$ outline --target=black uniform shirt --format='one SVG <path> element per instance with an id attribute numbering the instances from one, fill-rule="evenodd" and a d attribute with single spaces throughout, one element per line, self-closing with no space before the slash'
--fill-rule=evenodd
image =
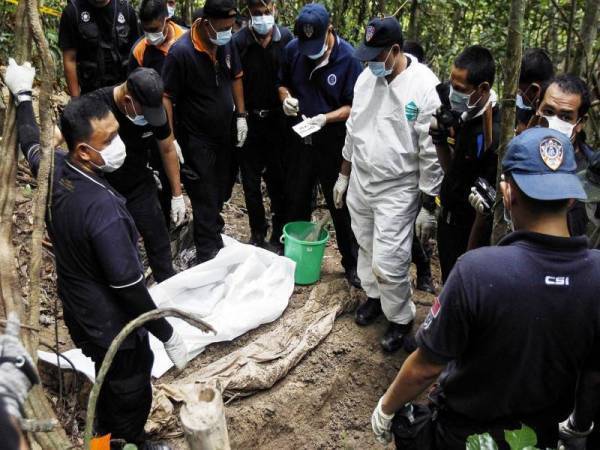
<path id="1" fill-rule="evenodd" d="M 600 251 L 588 250 L 586 237 L 562 238 L 520 231 L 513 233 L 504 238 L 498 247 L 487 247 L 468 252 L 459 259 L 446 284 L 416 336 L 418 345 L 432 360 L 448 364 L 440 378 L 441 396 L 451 410 L 477 422 L 538 415 L 557 424 L 572 411 L 578 372 L 588 366 L 599 364 L 600 322 Z"/>
<path id="2" fill-rule="evenodd" d="M 444 174 L 440 192 L 441 205 L 447 210 L 460 214 L 465 214 L 469 216 L 474 216 L 474 211 L 468 200 L 471 188 L 479 177 L 485 178 L 492 186 L 496 186 L 496 176 L 498 160 L 497 150 L 499 142 L 501 113 L 498 107 L 494 107 L 492 122 L 492 146 L 486 150 L 481 116 L 465 122 L 457 131 L 454 153 L 448 172 Z"/>
<path id="3" fill-rule="evenodd" d="M 293 37 L 287 28 L 274 25 L 271 42 L 265 48 L 256 41 L 255 35 L 250 26 L 241 30 L 234 36 L 233 40 L 239 54 L 244 74 L 243 82 L 246 107 L 248 111 L 259 110 L 280 110 L 281 104 L 276 84 L 284 50 Z"/>
<path id="4" fill-rule="evenodd" d="M 127 155 L 123 166 L 114 172 L 106 174 L 106 178 L 119 193 L 125 195 L 146 180 L 152 182 L 152 171 L 148 168 L 149 153 L 157 144 L 156 140 L 163 140 L 169 137 L 171 130 L 167 120 L 162 127 L 138 126 L 132 123 L 128 117 L 120 111 L 114 100 L 114 87 L 106 87 L 89 94 L 96 96 L 110 108 L 119 123 L 119 134 L 126 147 Z"/>
<path id="5" fill-rule="evenodd" d="M 196 28 L 193 28 L 173 44 L 165 60 L 162 75 L 165 86 L 165 92 L 175 104 L 175 116 L 177 124 L 185 133 L 219 139 L 227 138 L 231 132 L 234 106 L 232 92 L 232 81 L 243 75 L 237 51 L 231 42 L 217 48 L 216 59 L 213 60 L 198 35 Z"/>

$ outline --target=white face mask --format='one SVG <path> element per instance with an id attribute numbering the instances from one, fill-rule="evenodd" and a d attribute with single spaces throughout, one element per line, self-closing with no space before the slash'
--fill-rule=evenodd
<path id="1" fill-rule="evenodd" d="M 116 135 L 109 145 L 100 151 L 97 150 L 88 144 L 83 144 L 85 145 L 99 154 L 104 161 L 104 165 L 99 166 L 90 161 L 93 165 L 103 172 L 107 172 L 108 173 L 113 172 L 122 166 L 126 157 L 126 147 L 119 135 Z"/>
<path id="2" fill-rule="evenodd" d="M 260 35 L 265 35 L 269 33 L 272 29 L 274 25 L 275 20 L 273 15 L 261 15 L 259 16 L 252 16 L 252 26 L 256 33 Z"/>
<path id="3" fill-rule="evenodd" d="M 570 140 L 572 137 L 574 128 L 578 124 L 572 124 L 561 119 L 558 116 L 555 115 L 551 116 L 543 116 L 548 122 L 548 126 L 549 128 L 560 132 L 567 136 Z"/>
<path id="4" fill-rule="evenodd" d="M 216 35 L 216 39 L 209 36 L 210 41 L 217 46 L 221 46 L 225 45 L 231 41 L 232 37 L 232 30 L 231 28 L 227 30 L 221 31 L 217 31 L 213 26 L 210 20 L 208 23 Z"/>
<path id="5" fill-rule="evenodd" d="M 171 6 L 167 5 L 168 17 L 169 18 L 173 17 L 175 14 L 176 9 L 175 6 Z"/>
<path id="6" fill-rule="evenodd" d="M 166 38 L 165 34 L 162 33 L 164 32 L 144 32 L 146 40 L 147 40 L 149 44 L 155 46 L 159 46 L 164 42 Z"/>

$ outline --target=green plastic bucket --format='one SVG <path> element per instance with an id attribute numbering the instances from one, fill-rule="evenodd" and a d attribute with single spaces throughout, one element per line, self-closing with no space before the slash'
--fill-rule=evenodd
<path id="1" fill-rule="evenodd" d="M 322 229 L 318 240 L 313 242 L 302 241 L 314 226 L 313 222 L 292 222 L 285 225 L 283 229 L 283 235 L 281 239 L 284 244 L 284 255 L 296 262 L 295 277 L 295 283 L 301 285 L 309 285 L 315 283 L 320 279 L 322 262 L 326 245 L 329 239 L 329 231 Z"/>

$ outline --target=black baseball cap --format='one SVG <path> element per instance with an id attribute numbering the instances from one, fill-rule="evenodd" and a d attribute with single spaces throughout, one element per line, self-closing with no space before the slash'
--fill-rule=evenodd
<path id="1" fill-rule="evenodd" d="M 164 85 L 161 77 L 154 69 L 142 67 L 139 67 L 129 74 L 127 81 L 127 88 L 129 92 L 142 107 L 142 113 L 148 123 L 153 126 L 161 126 L 165 124 L 167 120 L 166 113 L 163 104 Z"/>
<path id="2" fill-rule="evenodd" d="M 401 26 L 396 17 L 374 18 L 367 25 L 363 41 L 359 47 L 354 51 L 354 57 L 361 61 L 372 61 L 385 49 L 397 43 L 401 48 L 403 44 L 403 38 Z"/>
<path id="3" fill-rule="evenodd" d="M 586 194 L 576 173 L 577 167 L 573 145 L 570 140 L 565 134 L 549 128 L 538 127 L 527 130 L 511 140 L 508 145 L 506 153 L 502 161 L 502 172 L 510 174 L 517 185 L 527 196 L 537 200 L 545 201 L 571 199 L 586 200 Z"/>
<path id="4" fill-rule="evenodd" d="M 204 7 L 202 9 L 202 17 L 223 18 L 227 18 L 236 17 L 238 13 L 235 0 L 206 0 Z"/>
<path id="5" fill-rule="evenodd" d="M 307 56 L 318 54 L 323 48 L 325 41 L 325 36 L 328 30 L 330 22 L 330 15 L 323 5 L 316 3 L 312 3 L 304 6 L 297 17 L 295 24 L 294 32 L 299 41 L 299 49 L 300 53 Z"/>

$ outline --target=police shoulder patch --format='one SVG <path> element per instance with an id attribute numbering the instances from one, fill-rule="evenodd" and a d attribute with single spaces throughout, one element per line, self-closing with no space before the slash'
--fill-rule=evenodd
<path id="1" fill-rule="evenodd" d="M 306 38 L 310 39 L 314 33 L 314 29 L 313 25 L 309 24 L 304 24 L 303 29 L 304 35 L 305 33 Z"/>
<path id="2" fill-rule="evenodd" d="M 81 18 L 82 22 L 86 23 L 90 21 L 90 13 L 86 11 L 83 11 L 81 14 Z"/>
<path id="3" fill-rule="evenodd" d="M 118 22 L 122 24 L 125 23 L 125 18 L 123 14 L 124 13 L 119 13 L 117 20 Z"/>
<path id="4" fill-rule="evenodd" d="M 564 155 L 564 151 L 562 143 L 554 137 L 549 137 L 542 140 L 539 146 L 539 150 L 541 157 L 543 161 L 551 170 L 556 171 L 561 165 L 563 161 Z"/>
<path id="5" fill-rule="evenodd" d="M 337 82 L 337 76 L 334 74 L 330 74 L 327 79 L 327 81 L 330 86 L 334 86 Z"/>
<path id="6" fill-rule="evenodd" d="M 371 25 L 369 25 L 366 29 L 365 38 L 366 42 L 369 42 L 372 38 L 375 33 L 375 27 Z"/>

